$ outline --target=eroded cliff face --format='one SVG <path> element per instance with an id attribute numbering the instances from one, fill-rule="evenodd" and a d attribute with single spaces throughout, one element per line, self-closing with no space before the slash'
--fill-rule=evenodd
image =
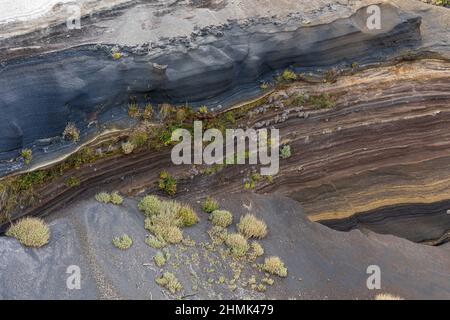
<path id="1" fill-rule="evenodd" d="M 368 32 L 361 23 L 366 14 L 366 1 L 355 7 L 318 1 L 301 14 L 288 5 L 279 10 L 287 14 L 279 19 L 251 15 L 249 20 L 227 21 L 231 11 L 228 6 L 206 7 L 201 3 L 186 5 L 164 12 L 165 5 L 157 7 L 162 19 L 154 31 L 173 24 L 163 20 L 211 9 L 218 20 L 211 26 L 199 28 L 208 19 L 192 24 L 194 33 L 152 42 L 144 26 L 136 39 L 125 39 L 123 28 L 113 29 L 114 23 L 128 21 L 130 12 L 152 13 L 160 3 L 146 4 L 132 1 L 122 7 L 83 18 L 86 27 L 66 41 L 60 25 L 51 26 L 47 35 L 20 32 L 1 41 L 0 98 L 0 176 L 1 231 L 13 220 L 29 215 L 51 218 L 66 206 L 74 206 L 102 190 L 117 191 L 137 199 L 144 194 L 163 194 L 155 184 L 161 171 L 168 170 L 178 181 L 177 199 L 195 204 L 207 195 L 219 197 L 243 192 L 245 183 L 259 170 L 258 166 L 232 166 L 172 165 L 169 149 L 160 140 L 170 126 L 158 112 L 157 104 L 170 103 L 180 109 L 188 103 L 193 109 L 183 109 L 188 115 L 179 126 L 200 118 L 210 126 L 281 129 L 281 144 L 290 146 L 292 155 L 281 161 L 280 172 L 271 179 L 255 179 L 252 193 L 284 195 L 300 203 L 309 219 L 343 231 L 360 228 L 439 246 L 438 250 L 397 239 L 392 242 L 410 252 L 404 263 L 419 266 L 436 273 L 433 282 L 442 283 L 438 270 L 426 261 L 447 264 L 450 198 L 449 189 L 450 114 L 449 11 L 404 0 L 381 5 L 388 18 L 388 28 L 380 32 Z M 390 244 L 390 237 L 366 236 L 353 232 L 345 235 L 283 215 L 277 222 L 282 233 L 288 224 L 283 219 L 306 225 L 319 234 L 305 250 L 313 258 L 318 250 L 329 256 L 333 253 L 322 248 L 323 243 L 342 237 L 347 239 L 331 248 L 341 252 L 344 260 L 357 242 L 362 242 L 361 251 L 375 250 L 380 257 Z M 127 114 L 129 101 L 153 104 L 156 113 L 151 123 L 130 119 Z M 127 156 L 121 152 L 121 143 L 130 139 L 137 127 L 147 133 L 150 140 Z M 283 200 L 255 196 L 268 217 L 280 210 L 302 213 L 300 208 L 284 208 L 280 204 Z M 75 144 L 60 139 L 67 122 L 73 122 L 81 131 L 81 141 Z M 431 293 L 423 289 L 423 283 L 410 282 L 403 293 L 405 297 L 422 297 Z M 33 149 L 33 161 L 27 167 L 17 155 L 24 146 Z M 297 81 L 282 79 L 276 83 L 274 77 L 288 67 L 297 73 Z M 67 230 L 74 239 L 79 239 L 63 220 L 57 223 L 57 230 Z M 52 253 L 62 251 L 65 243 L 48 249 L 46 259 L 53 260 Z M 194 112 L 203 103 L 211 107 L 207 116 Z M 293 229 L 286 231 L 298 246 L 302 241 Z M 122 286 L 124 296 L 142 297 L 142 291 L 138 294 Z M 45 39 L 46 45 L 38 48 L 30 46 L 38 39 Z M 373 239 L 389 240 L 386 245 L 368 244 Z M 287 294 L 278 289 L 271 297 L 286 298 Z M 326 295 L 327 290 L 316 293 L 310 288 L 311 298 Z M 73 252 L 82 257 L 86 248 L 73 247 Z M 317 265 L 301 265 L 311 274 Z M 237 208 L 242 204 L 234 197 L 229 203 Z M 295 294 L 295 285 L 288 283 L 288 294 Z M 446 286 L 432 293 L 441 298 Z M 6 254 L 16 250 L 8 240 Z M 371 259 L 351 258 L 362 265 Z M 96 213 L 89 202 L 83 210 Z M 302 263 L 292 258 L 293 268 Z M 76 178 L 77 184 L 68 184 L 70 178 Z M 109 34 L 99 27 L 104 22 Z M 307 19 L 317 18 L 317 24 Z"/>
<path id="2" fill-rule="evenodd" d="M 22 148 L 31 146 L 41 140 L 35 151 L 42 151 L 43 139 L 60 136 L 68 122 L 73 122 L 81 129 L 83 136 L 95 134 L 102 126 L 117 122 L 127 114 L 126 105 L 131 98 L 141 102 L 161 103 L 220 106 L 226 107 L 250 98 L 259 92 L 258 81 L 271 76 L 275 72 L 291 65 L 304 72 L 317 68 L 348 67 L 353 63 L 365 64 L 390 60 L 421 43 L 420 17 L 409 14 L 387 3 L 381 7 L 384 13 L 386 28 L 383 32 L 373 32 L 364 29 L 363 21 L 366 14 L 366 8 L 362 8 L 349 17 L 313 26 L 302 26 L 300 18 L 292 18 L 280 25 L 269 22 L 257 21 L 247 26 L 231 23 L 210 29 L 206 28 L 188 39 L 180 38 L 158 46 L 160 53 L 142 52 L 127 48 L 119 49 L 118 58 L 114 58 L 112 47 L 107 45 L 87 45 L 25 59 L 4 60 L 1 71 L 0 88 L 1 127 L 0 153 L 6 160 Z M 46 151 L 59 150 L 56 146 L 47 146 Z"/>

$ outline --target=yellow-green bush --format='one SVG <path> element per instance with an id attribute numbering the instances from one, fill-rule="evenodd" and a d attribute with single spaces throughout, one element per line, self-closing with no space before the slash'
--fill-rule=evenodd
<path id="1" fill-rule="evenodd" d="M 145 196 L 138 205 L 139 210 L 143 211 L 146 217 L 145 222 L 145 229 L 153 233 L 157 240 L 172 244 L 179 243 L 183 240 L 183 233 L 180 227 L 185 227 L 190 226 L 198 222 L 198 218 L 196 213 L 190 206 L 182 204 L 176 201 L 164 201 L 155 196 Z M 152 239 L 152 243 L 157 246 L 159 245 L 155 239 Z"/>
<path id="2" fill-rule="evenodd" d="M 163 266 L 166 264 L 166 259 L 165 255 L 161 252 L 157 252 L 157 253 L 154 257 L 154 261 L 157 266 L 161 268 Z"/>
<path id="3" fill-rule="evenodd" d="M 133 242 L 131 238 L 127 235 L 125 234 L 120 237 L 115 237 L 112 241 L 112 242 L 116 248 L 117 247 L 118 249 L 125 250 L 130 248 Z"/>
<path id="4" fill-rule="evenodd" d="M 234 234 L 228 234 L 227 239 L 226 237 L 225 243 L 230 250 L 233 256 L 237 257 L 241 257 L 245 255 L 247 252 L 249 248 L 249 246 L 246 238 L 242 236 L 243 235 L 236 233 L 232 233 Z"/>
<path id="5" fill-rule="evenodd" d="M 182 285 L 181 284 L 173 273 L 169 272 L 165 272 L 162 276 L 155 279 L 156 283 L 161 286 L 165 288 L 171 292 L 173 294 L 183 289 Z"/>
<path id="6" fill-rule="evenodd" d="M 267 234 L 267 227 L 266 223 L 258 218 L 252 214 L 246 214 L 240 218 L 240 222 L 237 225 L 238 231 L 243 235 L 248 238 L 255 238 L 259 239 L 264 238 Z"/>
<path id="7" fill-rule="evenodd" d="M 271 274 L 277 275 L 281 277 L 286 277 L 287 275 L 287 269 L 284 265 L 284 263 L 279 257 L 273 256 L 265 259 L 263 267 L 263 270 Z"/>
<path id="8" fill-rule="evenodd" d="M 24 159 L 24 162 L 27 166 L 32 160 L 32 150 L 30 149 L 23 149 L 20 154 L 23 159 Z"/>
<path id="9" fill-rule="evenodd" d="M 144 212 L 145 216 L 150 217 L 150 216 L 159 214 L 161 209 L 162 202 L 158 197 L 153 195 L 148 195 L 150 196 L 146 196 L 139 202 L 138 207 L 139 210 Z"/>
<path id="10" fill-rule="evenodd" d="M 249 256 L 250 260 L 256 260 L 256 258 L 262 256 L 264 253 L 264 249 L 258 242 L 254 241 L 250 244 L 250 246 L 251 250 Z"/>
<path id="11" fill-rule="evenodd" d="M 183 226 L 188 227 L 193 225 L 197 223 L 198 221 L 198 217 L 194 210 L 189 206 L 185 205 L 184 205 L 179 209 L 178 214 L 182 222 Z"/>
<path id="12" fill-rule="evenodd" d="M 103 203 L 109 203 L 111 200 L 111 195 L 105 192 L 101 192 L 97 194 L 96 194 L 95 198 L 98 202 Z"/>
<path id="13" fill-rule="evenodd" d="M 219 205 L 217 201 L 210 197 L 207 197 L 204 202 L 202 206 L 202 210 L 207 213 L 211 213 L 214 211 L 219 209 Z"/>
<path id="14" fill-rule="evenodd" d="M 12 224 L 6 233 L 7 236 L 16 238 L 20 243 L 26 246 L 31 247 L 41 247 L 48 243 L 50 238 L 50 232 L 49 227 L 45 224 L 43 220 L 36 218 L 26 217 Z"/>
<path id="15" fill-rule="evenodd" d="M 219 226 L 225 228 L 231 225 L 233 221 L 233 217 L 231 213 L 229 211 L 223 210 L 214 210 L 210 215 L 209 219 L 210 219 L 212 224 L 216 226 Z"/>
<path id="16" fill-rule="evenodd" d="M 113 192 L 110 197 L 110 200 L 112 204 L 116 205 L 120 205 L 124 202 L 123 201 L 122 195 L 121 197 L 118 192 Z"/>

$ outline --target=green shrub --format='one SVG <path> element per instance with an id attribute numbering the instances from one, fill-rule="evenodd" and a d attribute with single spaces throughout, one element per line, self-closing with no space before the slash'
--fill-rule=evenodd
<path id="1" fill-rule="evenodd" d="M 273 256 L 265 259 L 263 267 L 263 270 L 271 274 L 277 275 L 281 277 L 286 277 L 287 275 L 287 269 L 284 265 L 284 263 L 279 257 Z"/>
<path id="2" fill-rule="evenodd" d="M 73 177 L 69 177 L 65 182 L 65 185 L 68 187 L 73 187 L 78 186 L 80 185 L 80 181 L 77 177 L 71 176 Z"/>
<path id="3" fill-rule="evenodd" d="M 193 225 L 197 223 L 198 221 L 198 217 L 194 210 L 189 206 L 185 205 L 178 211 L 178 214 L 182 221 L 183 226 L 188 227 Z"/>
<path id="4" fill-rule="evenodd" d="M 120 205 L 124 202 L 123 201 L 122 195 L 121 197 L 118 192 L 113 192 L 110 197 L 110 202 L 115 205 Z"/>
<path id="5" fill-rule="evenodd" d="M 147 143 L 148 139 L 148 135 L 145 129 L 141 128 L 138 128 L 132 132 L 129 138 L 129 140 L 133 145 L 135 148 L 139 148 L 144 146 Z"/>
<path id="6" fill-rule="evenodd" d="M 169 272 L 165 272 L 162 276 L 155 279 L 156 283 L 161 286 L 165 288 L 171 292 L 173 294 L 183 289 L 182 285 L 181 284 L 173 273 Z"/>
<path id="7" fill-rule="evenodd" d="M 150 216 L 159 214 L 161 207 L 162 202 L 160 201 L 158 197 L 153 195 L 148 195 L 150 196 L 146 196 L 139 202 L 138 207 L 139 210 L 144 212 L 145 216 L 149 217 Z"/>
<path id="8" fill-rule="evenodd" d="M 30 149 L 23 149 L 20 154 L 23 159 L 24 159 L 24 163 L 27 165 L 31 163 L 32 159 L 32 150 Z"/>
<path id="9" fill-rule="evenodd" d="M 289 145 L 285 145 L 285 147 L 284 145 L 280 151 L 280 156 L 282 159 L 286 159 L 290 157 L 291 157 L 291 147 Z"/>
<path id="10" fill-rule="evenodd" d="M 266 82 L 262 82 L 264 83 L 260 84 L 260 89 L 263 90 L 267 90 L 269 88 L 269 84 Z"/>
<path id="11" fill-rule="evenodd" d="M 232 214 L 228 211 L 224 210 L 216 210 L 211 213 L 209 218 L 211 221 L 213 225 L 218 226 L 225 228 L 232 224 L 233 218 Z"/>
<path id="12" fill-rule="evenodd" d="M 122 53 L 118 52 L 113 52 L 111 55 L 114 60 L 118 60 L 122 58 Z"/>
<path id="13" fill-rule="evenodd" d="M 121 147 L 123 154 L 131 154 L 133 152 L 134 148 L 134 147 L 133 143 L 132 143 L 128 141 L 127 142 L 123 142 L 121 145 Z"/>
<path id="14" fill-rule="evenodd" d="M 157 252 L 157 253 L 154 257 L 154 261 L 157 266 L 161 268 L 163 266 L 166 264 L 166 259 L 165 255 L 161 252 Z"/>
<path id="15" fill-rule="evenodd" d="M 80 137 L 80 132 L 74 123 L 70 122 L 66 125 L 66 126 L 63 132 L 63 138 L 66 140 L 70 140 L 74 142 L 78 142 Z"/>
<path id="16" fill-rule="evenodd" d="M 328 94 L 320 94 L 322 95 L 312 96 L 311 96 L 309 100 L 311 103 L 314 109 L 329 109 L 335 107 L 336 104 Z"/>
<path id="17" fill-rule="evenodd" d="M 41 247 L 48 243 L 50 238 L 50 232 L 49 227 L 45 224 L 43 220 L 37 218 L 27 217 L 21 219 L 15 223 L 13 223 L 7 231 L 5 236 L 14 237 L 22 244 L 29 247 Z"/>
<path id="18" fill-rule="evenodd" d="M 277 82 L 292 82 L 297 80 L 297 74 L 294 72 L 288 69 L 287 69 L 277 78 Z"/>
<path id="19" fill-rule="evenodd" d="M 266 223 L 258 218 L 252 214 L 246 214 L 240 218 L 240 222 L 236 225 L 239 232 L 247 238 L 251 238 L 251 237 L 260 239 L 265 237 L 267 234 L 267 227 Z"/>
<path id="20" fill-rule="evenodd" d="M 250 180 L 248 180 L 244 182 L 244 189 L 247 190 L 253 190 L 255 187 L 256 186 L 254 181 Z"/>
<path id="21" fill-rule="evenodd" d="M 219 205 L 217 201 L 210 197 L 207 197 L 204 202 L 202 206 L 202 210 L 207 213 L 211 213 L 214 211 L 219 209 Z"/>
<path id="22" fill-rule="evenodd" d="M 128 235 L 125 234 L 120 237 L 115 237 L 112 241 L 113 245 L 119 249 L 124 250 L 129 249 L 132 245 L 133 241 L 132 240 Z"/>
<path id="23" fill-rule="evenodd" d="M 176 194 L 177 188 L 177 180 L 167 173 L 167 171 L 164 171 L 160 173 L 159 186 L 160 190 L 164 190 L 167 194 L 172 196 Z"/>
<path id="24" fill-rule="evenodd" d="M 95 198 L 96 200 L 101 203 L 105 203 L 105 204 L 110 202 L 111 200 L 111 195 L 105 192 L 101 192 L 97 194 L 96 193 Z"/>
<path id="25" fill-rule="evenodd" d="M 208 109 L 206 105 L 205 107 L 204 105 L 200 107 L 198 111 L 199 111 L 200 114 L 206 114 L 208 113 Z"/>
<path id="26" fill-rule="evenodd" d="M 249 248 L 249 246 L 246 238 L 242 236 L 243 235 L 236 233 L 232 233 L 234 234 L 228 234 L 227 239 L 226 237 L 225 243 L 230 250 L 233 256 L 237 257 L 241 257 L 245 255 L 247 252 Z"/>

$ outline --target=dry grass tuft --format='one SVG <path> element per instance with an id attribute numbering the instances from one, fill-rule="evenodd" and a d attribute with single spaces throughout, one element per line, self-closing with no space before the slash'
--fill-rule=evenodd
<path id="1" fill-rule="evenodd" d="M 26 246 L 31 247 L 41 247 L 48 243 L 50 238 L 50 231 L 48 227 L 43 220 L 36 218 L 28 217 L 22 219 L 15 223 L 11 225 L 6 234 L 7 236 L 16 238 L 20 243 Z"/>
<path id="2" fill-rule="evenodd" d="M 243 235 L 236 233 L 232 233 L 234 234 L 228 234 L 227 239 L 226 237 L 225 243 L 229 248 L 233 256 L 237 257 L 241 257 L 245 255 L 247 252 L 249 248 L 249 246 L 246 238 L 242 236 Z"/>
<path id="3" fill-rule="evenodd" d="M 271 257 L 266 258 L 263 266 L 263 270 L 271 274 L 277 275 L 281 277 L 286 277 L 287 275 L 287 269 L 284 265 L 284 263 L 279 257 L 273 256 Z"/>
<path id="4" fill-rule="evenodd" d="M 251 251 L 250 251 L 249 255 L 249 259 L 252 261 L 256 260 L 256 259 L 264 254 L 264 249 L 258 242 L 254 241 L 253 241 L 250 246 Z"/>
<path id="5" fill-rule="evenodd" d="M 258 218 L 252 214 L 246 214 L 240 218 L 240 222 L 237 225 L 238 231 L 243 235 L 248 238 L 255 238 L 259 239 L 264 238 L 267 234 L 267 227 L 266 223 Z"/>
<path id="6" fill-rule="evenodd" d="M 218 226 L 225 228 L 231 225 L 233 221 L 233 217 L 231 213 L 229 211 L 223 210 L 216 210 L 211 213 L 211 214 L 209 218 L 213 225 Z"/>
<path id="7" fill-rule="evenodd" d="M 397 296 L 387 293 L 380 293 L 382 294 L 378 294 L 375 296 L 375 300 L 405 300 L 399 296 Z"/>

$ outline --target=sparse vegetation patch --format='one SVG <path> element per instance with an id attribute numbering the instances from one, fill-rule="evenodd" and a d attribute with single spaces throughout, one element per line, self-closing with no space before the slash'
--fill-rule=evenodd
<path id="1" fill-rule="evenodd" d="M 170 291 L 173 295 L 174 294 L 183 289 L 183 288 L 181 284 L 173 273 L 169 272 L 165 272 L 162 276 L 155 279 L 156 283 Z"/>

